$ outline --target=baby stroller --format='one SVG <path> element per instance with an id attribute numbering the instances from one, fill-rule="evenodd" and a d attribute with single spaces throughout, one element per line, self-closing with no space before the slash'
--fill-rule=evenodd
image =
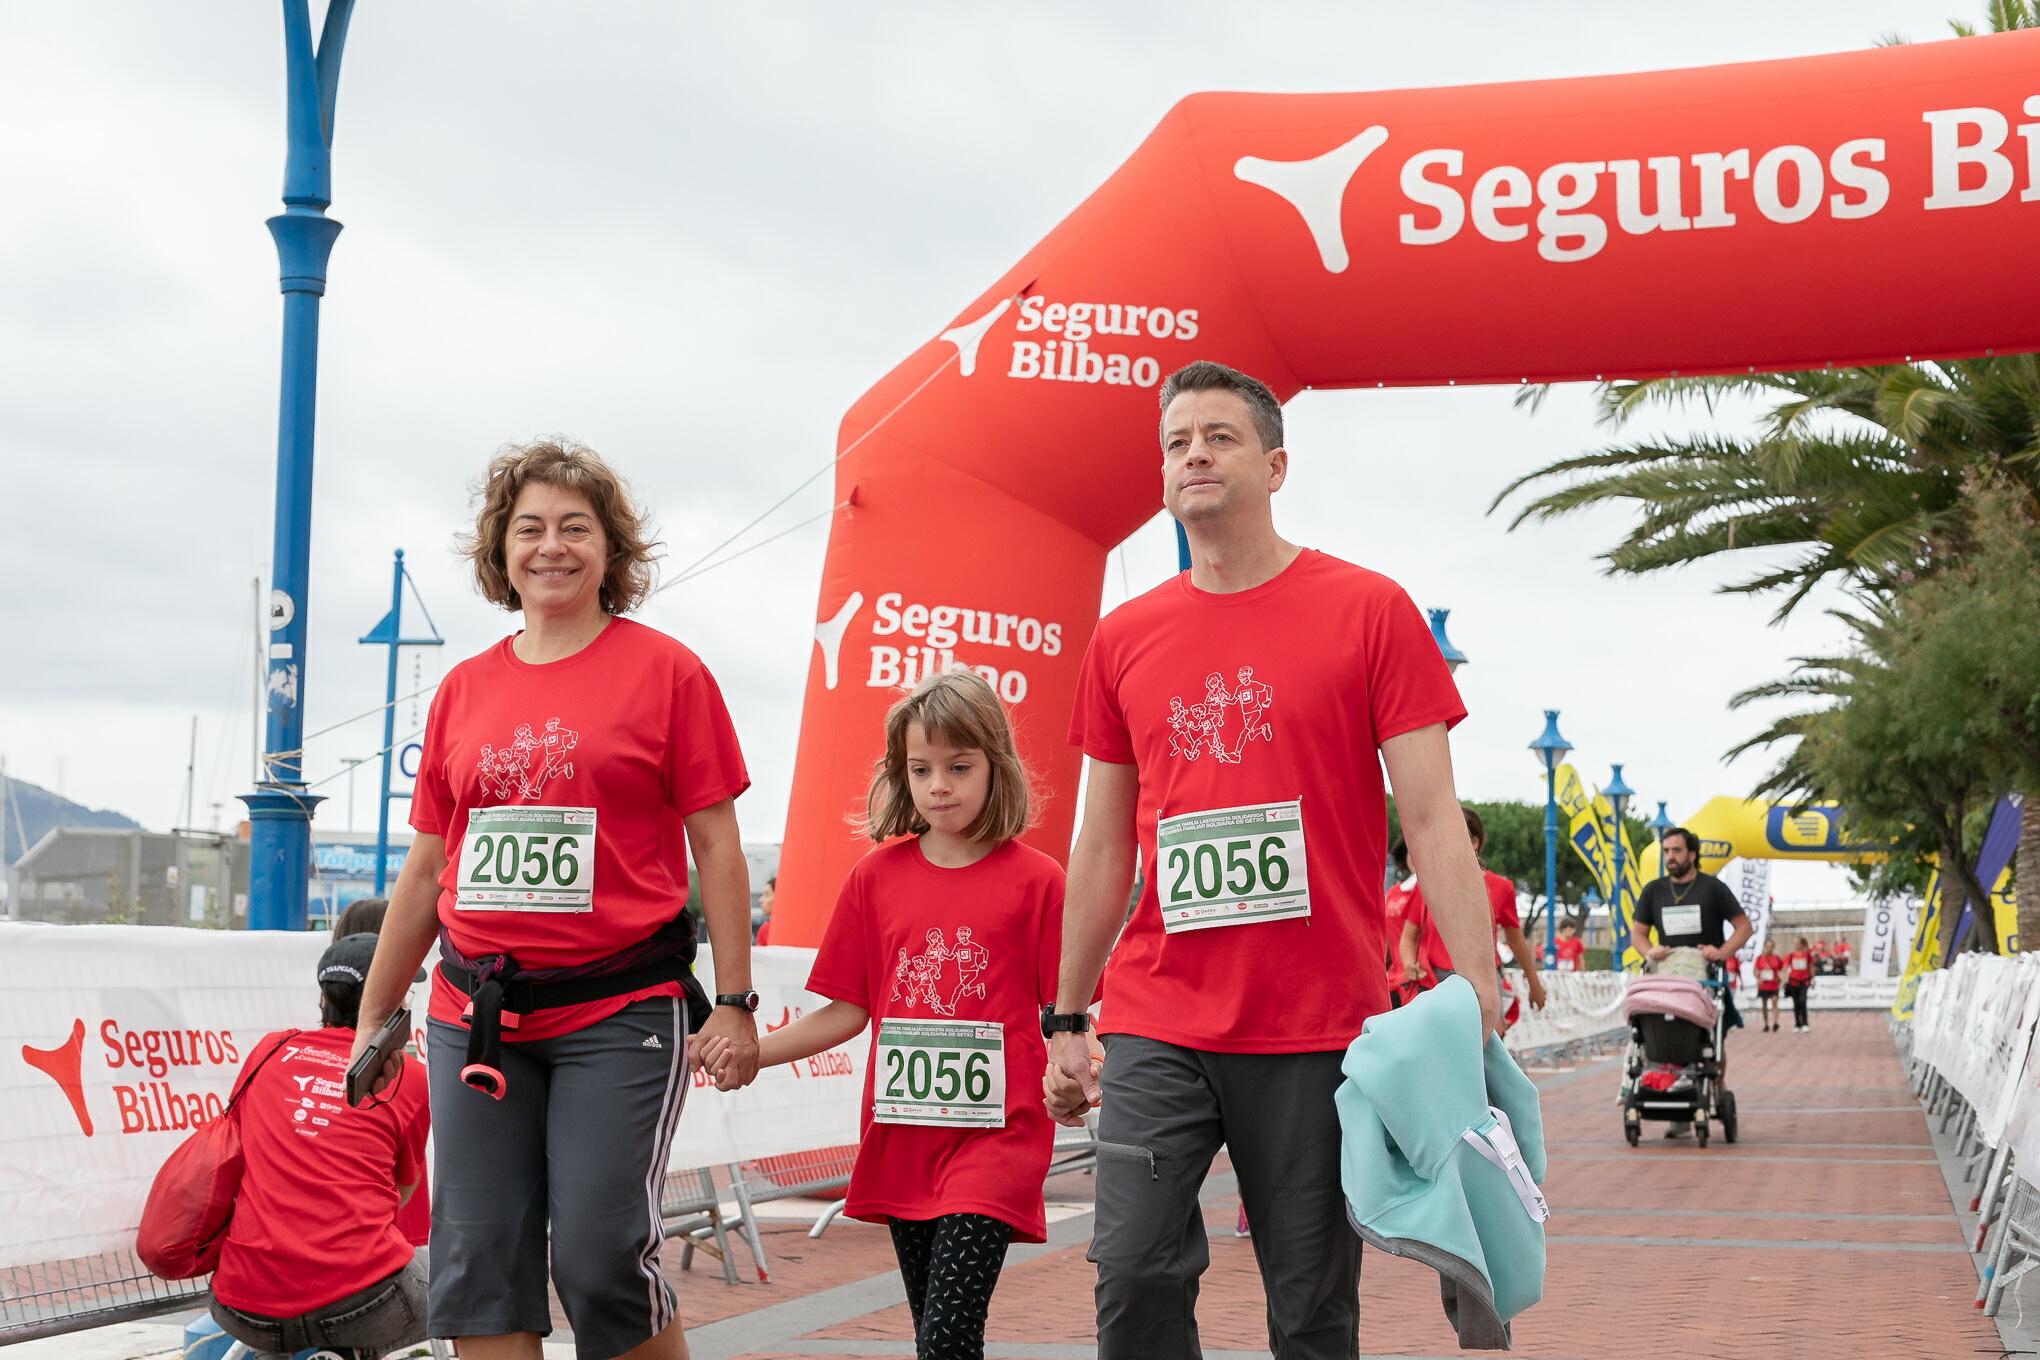
<path id="1" fill-rule="evenodd" d="M 1735 1094 L 1720 1087 L 1718 1061 L 1727 1019 L 1720 997 L 1724 985 L 1721 969 L 1701 958 L 1696 950 L 1675 950 L 1652 975 L 1634 980 L 1625 994 L 1624 1006 L 1633 1036 L 1621 1094 L 1625 1138 L 1631 1147 L 1639 1145 L 1643 1120 L 1691 1124 L 1696 1143 L 1704 1148 L 1710 1137 L 1710 1119 L 1719 1121 L 1725 1140 L 1734 1144 L 1738 1135 Z"/>

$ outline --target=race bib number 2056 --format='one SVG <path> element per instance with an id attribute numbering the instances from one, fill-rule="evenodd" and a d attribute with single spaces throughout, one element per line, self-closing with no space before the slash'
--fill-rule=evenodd
<path id="1" fill-rule="evenodd" d="M 1260 923 L 1311 915 L 1300 799 L 1281 802 L 1186 813 L 1160 819 L 1157 831 L 1158 895 L 1165 931 L 1174 932 Z"/>
<path id="2" fill-rule="evenodd" d="M 591 913 L 597 814 L 594 808 L 530 806 L 497 806 L 471 809 L 463 838 L 456 887 L 456 910 Z"/>
<path id="3" fill-rule="evenodd" d="M 1005 1127 L 1006 1075 L 1002 1023 L 889 1017 L 881 1020 L 878 1033 L 873 1112 L 874 1122 L 950 1127 Z"/>

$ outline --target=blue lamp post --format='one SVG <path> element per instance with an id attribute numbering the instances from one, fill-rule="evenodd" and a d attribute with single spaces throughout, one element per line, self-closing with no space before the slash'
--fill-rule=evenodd
<path id="1" fill-rule="evenodd" d="M 250 809 L 249 927 L 301 930 L 306 925 L 311 816 L 321 798 L 307 793 L 302 773 L 310 527 L 319 319 L 327 262 L 342 225 L 324 215 L 331 201 L 330 155 L 339 70 L 353 0 L 329 0 L 318 48 L 314 48 L 307 0 L 282 0 L 287 71 L 287 156 L 282 213 L 266 222 L 278 251 L 284 317 L 266 690 L 267 709 L 262 778 L 255 791 L 241 796 Z"/>
<path id="2" fill-rule="evenodd" d="M 1666 812 L 1667 802 L 1662 800 L 1658 802 L 1656 814 L 1649 824 L 1656 840 L 1661 844 L 1664 835 L 1675 825 Z"/>
<path id="3" fill-rule="evenodd" d="M 1452 644 L 1446 633 L 1446 621 L 1449 615 L 1449 609 L 1435 608 L 1427 611 L 1431 634 L 1450 672 L 1454 672 L 1468 660 L 1467 656 Z"/>
<path id="4" fill-rule="evenodd" d="M 1547 778 L 1547 804 L 1545 816 L 1545 875 L 1547 898 L 1547 915 L 1545 949 L 1545 968 L 1556 970 L 1555 938 L 1556 922 L 1556 876 L 1558 833 L 1555 776 L 1557 767 L 1572 749 L 1559 732 L 1557 724 L 1559 710 L 1545 710 L 1546 723 L 1543 732 L 1528 746 L 1541 758 Z"/>
<path id="5" fill-rule="evenodd" d="M 1612 765 L 1613 777 L 1602 793 L 1610 800 L 1613 814 L 1613 886 L 1610 899 L 1611 911 L 1611 940 L 1616 946 L 1611 952 L 1611 963 L 1619 970 L 1626 941 L 1626 931 L 1622 929 L 1625 898 L 1623 821 L 1627 806 L 1636 793 L 1624 780 L 1620 762 Z"/>

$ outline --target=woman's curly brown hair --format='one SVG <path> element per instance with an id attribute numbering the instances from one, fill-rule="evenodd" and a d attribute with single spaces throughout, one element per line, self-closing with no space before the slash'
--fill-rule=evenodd
<path id="1" fill-rule="evenodd" d="M 613 616 L 636 609 L 650 591 L 657 548 L 647 513 L 633 503 L 626 485 L 595 451 L 562 435 L 505 445 L 492 460 L 476 495 L 479 505 L 473 533 L 460 537 L 460 551 L 471 561 L 479 589 L 486 599 L 514 612 L 522 603 L 506 572 L 506 542 L 509 523 L 517 498 L 526 486 L 535 483 L 580 493 L 588 499 L 604 531 L 608 552 L 600 594 L 601 608 Z"/>

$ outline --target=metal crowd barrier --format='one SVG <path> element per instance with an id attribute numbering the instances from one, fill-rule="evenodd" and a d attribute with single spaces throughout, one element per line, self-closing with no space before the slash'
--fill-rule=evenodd
<path id="1" fill-rule="evenodd" d="M 1941 1132 L 1954 1136 L 1961 1182 L 1976 1191 L 1968 1206 L 1977 1216 L 1977 1230 L 1969 1248 L 1982 1258 L 1976 1302 L 1986 1315 L 1996 1317 L 2007 1289 L 2040 1266 L 2040 1197 L 2017 1170 L 2009 1138 L 2002 1140 L 1995 1149 L 1990 1148 L 1981 1133 L 1976 1111 L 1939 1070 L 1908 1060 L 1912 1085 L 1930 1119 L 1938 1118 Z M 1901 1043 L 1901 1052 L 1909 1052 L 1909 1045 Z"/>
<path id="2" fill-rule="evenodd" d="M 58 1335 L 81 1329 L 137 1320 L 177 1309 L 203 1304 L 208 1295 L 208 1281 L 164 1281 L 150 1274 L 129 1250 L 86 1257 L 0 1269 L 0 1345 Z"/>

